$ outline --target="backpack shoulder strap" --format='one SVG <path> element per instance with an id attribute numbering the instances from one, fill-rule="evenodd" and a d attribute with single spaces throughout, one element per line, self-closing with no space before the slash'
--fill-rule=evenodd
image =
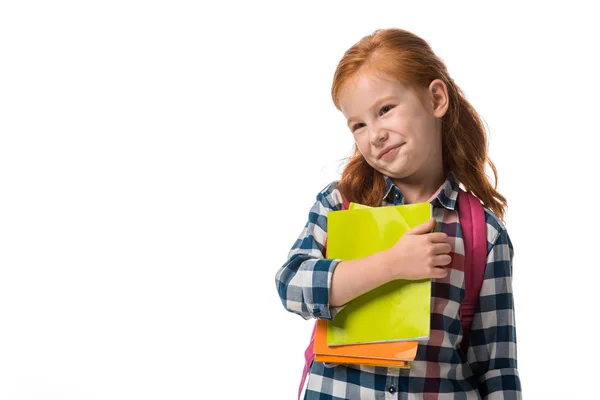
<path id="1" fill-rule="evenodd" d="M 349 207 L 349 201 L 345 198 L 343 198 L 342 209 L 343 210 L 347 210 Z"/>
<path id="2" fill-rule="evenodd" d="M 465 355 L 469 345 L 470 333 L 473 317 L 477 307 L 479 296 L 483 282 L 486 263 L 487 249 L 487 226 L 483 206 L 480 201 L 473 195 L 460 189 L 458 196 L 458 207 L 459 219 L 462 229 L 465 252 L 464 266 L 465 286 L 465 295 L 459 311 L 463 332 L 463 338 L 461 344 L 461 348 Z"/>
<path id="3" fill-rule="evenodd" d="M 305 351 L 305 363 L 303 373 L 299 387 L 298 394 L 298 399 L 300 399 L 302 391 L 305 381 L 310 369 L 310 367 L 314 359 L 314 343 L 316 332 L 317 325 L 317 321 L 315 321 L 311 338 L 310 342 Z M 349 201 L 343 197 L 342 210 L 347 210 L 349 207 Z"/>

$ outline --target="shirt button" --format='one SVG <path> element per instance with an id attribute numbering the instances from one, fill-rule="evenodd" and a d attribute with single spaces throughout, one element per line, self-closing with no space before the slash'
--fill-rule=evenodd
<path id="1" fill-rule="evenodd" d="M 389 392 L 393 394 L 394 393 L 396 392 L 396 388 L 393 386 L 389 386 L 388 389 Z"/>

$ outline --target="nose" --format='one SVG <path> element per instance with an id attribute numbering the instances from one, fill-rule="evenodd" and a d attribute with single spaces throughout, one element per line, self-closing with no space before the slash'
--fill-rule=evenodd
<path id="1" fill-rule="evenodd" d="M 371 127 L 369 134 L 369 137 L 372 144 L 375 145 L 379 144 L 386 141 L 388 138 L 389 134 L 388 130 L 383 127 L 378 123 L 374 123 Z"/>

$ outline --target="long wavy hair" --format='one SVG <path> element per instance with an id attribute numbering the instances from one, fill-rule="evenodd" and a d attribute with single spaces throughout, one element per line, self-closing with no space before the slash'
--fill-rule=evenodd
<path id="1" fill-rule="evenodd" d="M 449 107 L 442 119 L 442 132 L 443 163 L 445 171 L 451 171 L 458 182 L 477 197 L 502 220 L 504 216 L 508 201 L 496 190 L 498 179 L 497 171 L 487 152 L 487 136 L 481 118 L 449 75 L 444 62 L 436 56 L 427 42 L 413 33 L 400 29 L 393 29 L 378 30 L 363 38 L 344 53 L 335 71 L 331 92 L 333 101 L 337 109 L 341 111 L 339 96 L 345 84 L 356 74 L 365 70 L 373 71 L 384 74 L 413 89 L 426 89 L 433 80 L 440 79 L 446 84 L 449 98 Z M 380 206 L 385 185 L 384 176 L 369 165 L 356 147 L 344 168 L 338 187 L 344 197 L 350 201 L 373 206 Z M 494 186 L 485 172 L 488 163 L 494 175 Z"/>

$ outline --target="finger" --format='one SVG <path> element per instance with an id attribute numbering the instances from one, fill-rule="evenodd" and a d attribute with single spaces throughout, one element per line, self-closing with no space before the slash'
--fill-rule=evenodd
<path id="1" fill-rule="evenodd" d="M 433 243 L 448 243 L 448 236 L 446 233 L 440 232 L 435 232 L 427 234 L 427 238 Z"/>
<path id="2" fill-rule="evenodd" d="M 432 247 L 433 254 L 436 255 L 441 255 L 450 253 L 452 249 L 450 244 L 446 243 L 434 243 Z"/>
<path id="3" fill-rule="evenodd" d="M 423 234 L 431 232 L 434 227 L 436 219 L 432 218 L 426 222 L 422 224 L 417 226 L 406 233 L 406 234 L 415 235 Z"/>
<path id="4" fill-rule="evenodd" d="M 450 255 L 444 254 L 442 255 L 438 255 L 434 257 L 433 262 L 433 266 L 435 267 L 439 267 L 446 266 L 451 263 L 452 259 Z"/>
<path id="5" fill-rule="evenodd" d="M 448 271 L 447 270 L 443 268 L 439 268 L 435 267 L 436 268 L 432 268 L 431 273 L 431 278 L 439 279 L 444 278 L 448 275 Z"/>

